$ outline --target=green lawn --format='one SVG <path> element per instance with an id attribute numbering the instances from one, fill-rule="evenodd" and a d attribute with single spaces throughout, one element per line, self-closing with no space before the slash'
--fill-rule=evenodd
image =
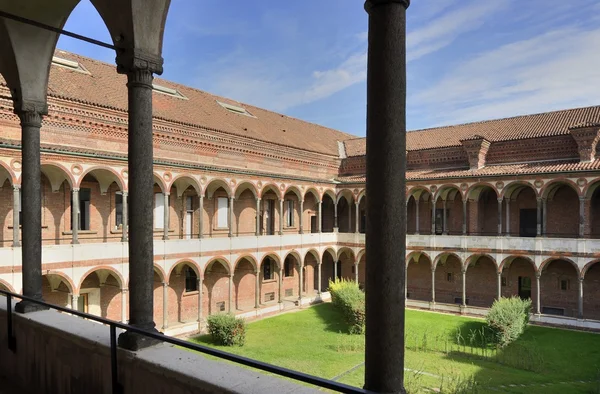
<path id="1" fill-rule="evenodd" d="M 523 336 L 505 352 L 498 354 L 490 347 L 483 347 L 474 338 L 472 343 L 469 337 L 484 326 L 484 321 L 462 317 L 417 311 L 406 310 L 406 368 L 425 373 L 420 375 L 407 371 L 407 386 L 431 388 L 443 386 L 452 386 L 458 376 L 475 379 L 481 392 L 530 393 L 600 393 L 598 383 L 588 383 L 599 379 L 600 363 L 600 335 L 541 327 L 530 326 Z M 219 348 L 245 356 L 304 372 L 358 386 L 363 385 L 364 337 L 349 335 L 338 311 L 327 302 L 299 312 L 285 314 L 248 324 L 246 345 L 242 347 Z M 207 335 L 191 339 L 199 343 L 216 347 Z"/>

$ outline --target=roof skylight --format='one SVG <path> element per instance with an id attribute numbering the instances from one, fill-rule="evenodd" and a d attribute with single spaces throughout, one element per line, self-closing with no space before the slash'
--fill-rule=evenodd
<path id="1" fill-rule="evenodd" d="M 157 84 L 153 83 L 153 89 L 155 92 L 167 95 L 174 97 L 183 99 L 187 99 L 187 97 L 181 93 L 181 92 L 176 89 L 171 88 L 167 87 Z"/>
<path id="2" fill-rule="evenodd" d="M 52 64 L 61 67 L 69 69 L 73 71 L 75 71 L 84 73 L 89 74 L 89 71 L 82 66 L 79 62 L 62 58 L 61 57 L 53 56 L 52 59 Z"/>
<path id="3" fill-rule="evenodd" d="M 243 115 L 251 117 L 256 117 L 253 115 L 244 108 L 230 104 L 217 101 L 218 104 L 229 111 L 236 114 Z"/>

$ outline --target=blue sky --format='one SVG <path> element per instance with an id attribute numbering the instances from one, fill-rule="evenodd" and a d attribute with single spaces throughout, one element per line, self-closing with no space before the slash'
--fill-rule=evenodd
<path id="1" fill-rule="evenodd" d="M 600 7 L 596 0 L 492 0 L 413 0 L 407 14 L 407 76 L 408 80 L 407 123 L 409 130 L 581 106 L 600 104 L 598 89 L 600 85 Z M 365 134 L 366 57 L 368 17 L 360 0 L 312 0 L 292 1 L 258 0 L 172 0 L 165 32 L 163 55 L 165 59 L 163 78 L 361 136 Z M 68 20 L 65 29 L 110 42 L 110 38 L 100 18 L 88 0 L 82 0 Z M 64 37 L 57 47 L 113 63 L 114 52 Z"/>

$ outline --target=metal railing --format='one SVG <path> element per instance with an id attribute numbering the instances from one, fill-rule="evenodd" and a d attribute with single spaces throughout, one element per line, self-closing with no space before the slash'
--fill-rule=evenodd
<path id="1" fill-rule="evenodd" d="M 110 336 L 110 350 L 112 394 L 123 394 L 123 389 L 118 378 L 117 335 L 117 328 L 133 332 L 157 340 L 219 358 L 284 377 L 341 393 L 360 394 L 368 394 L 369 391 L 323 378 L 237 355 L 209 347 L 196 344 L 176 338 L 170 337 L 158 332 L 151 332 L 137 328 L 133 326 L 64 307 L 54 305 L 25 296 L 0 289 L 0 295 L 5 295 L 7 303 L 7 326 L 8 348 L 13 352 L 17 351 L 16 337 L 13 328 L 13 314 L 12 299 L 16 298 L 30 302 L 52 309 L 104 324 L 109 326 Z"/>

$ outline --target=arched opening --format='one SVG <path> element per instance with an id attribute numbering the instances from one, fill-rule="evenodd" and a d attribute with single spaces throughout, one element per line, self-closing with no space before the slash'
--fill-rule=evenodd
<path id="1" fill-rule="evenodd" d="M 304 295 L 308 297 L 314 297 L 318 292 L 318 262 L 319 260 L 317 252 L 313 250 L 308 252 L 305 257 L 304 262 L 303 284 L 302 284 Z"/>
<path id="2" fill-rule="evenodd" d="M 366 255 L 363 253 L 361 257 L 359 258 L 358 271 L 358 277 L 359 287 L 362 289 L 366 288 L 365 287 L 366 275 Z"/>
<path id="3" fill-rule="evenodd" d="M 42 168 L 41 186 L 42 192 L 42 240 L 43 245 L 49 245 L 68 244 L 72 242 L 71 202 L 72 198 L 73 180 L 63 167 L 48 163 L 43 163 Z"/>
<path id="4" fill-rule="evenodd" d="M 541 314 L 547 314 L 574 317 L 578 317 L 578 272 L 570 261 L 558 259 L 547 262 L 542 268 L 542 274 L 540 279 L 541 295 Z"/>
<path id="5" fill-rule="evenodd" d="M 62 274 L 54 273 L 49 273 L 42 276 L 42 297 L 45 302 L 62 307 L 71 307 L 83 312 L 88 312 L 84 305 L 80 305 L 85 300 L 81 300 L 77 305 L 72 305 L 74 288 L 70 280 Z"/>
<path id="6" fill-rule="evenodd" d="M 200 186 L 192 176 L 180 176 L 173 181 L 170 192 L 171 199 L 174 199 L 173 204 L 174 208 L 172 212 L 175 216 L 177 225 L 176 232 L 180 239 L 190 239 L 199 237 L 199 222 L 198 217 L 199 213 L 199 204 Z M 173 186 L 176 189 L 174 194 Z"/>
<path id="7" fill-rule="evenodd" d="M 437 195 L 437 199 L 435 203 L 435 234 L 453 235 L 462 234 L 463 220 L 463 211 L 462 196 L 459 190 L 455 186 L 441 187 Z"/>
<path id="8" fill-rule="evenodd" d="M 237 236 L 250 236 L 256 234 L 256 206 L 257 192 L 253 184 L 249 182 L 242 182 L 236 190 L 234 208 L 233 233 Z"/>
<path id="9" fill-rule="evenodd" d="M 280 210 L 280 191 L 273 185 L 268 185 L 263 187 L 261 194 L 262 201 L 261 202 L 262 207 L 261 220 L 261 234 L 266 235 L 273 235 L 282 230 L 279 227 L 281 211 Z"/>
<path id="10" fill-rule="evenodd" d="M 472 256 L 467 260 L 466 283 L 466 295 L 470 306 L 486 307 L 490 307 L 497 297 L 497 268 L 495 262 L 488 256 L 484 255 L 478 256 Z"/>
<path id="11" fill-rule="evenodd" d="M 511 236 L 530 237 L 535 237 L 537 234 L 537 195 L 534 189 L 528 184 L 516 183 L 508 186 L 504 197 L 506 198 L 509 205 L 509 231 Z"/>
<path id="12" fill-rule="evenodd" d="M 584 277 L 583 288 L 583 317 L 586 319 L 600 320 L 600 263 L 597 261 L 588 267 Z"/>
<path id="13" fill-rule="evenodd" d="M 80 286 L 78 302 L 78 310 L 83 311 L 82 308 L 88 313 L 113 320 L 121 321 L 122 313 L 122 284 L 119 277 L 115 273 L 110 270 L 104 269 L 98 269 L 86 275 Z"/>
<path id="14" fill-rule="evenodd" d="M 175 323 L 180 323 L 193 322 L 198 320 L 198 283 L 199 273 L 198 269 L 193 263 L 187 262 L 180 262 L 171 271 L 168 282 L 168 302 L 169 306 L 168 313 L 168 319 L 170 327 Z"/>
<path id="15" fill-rule="evenodd" d="M 431 273 L 432 267 L 430 258 L 425 253 L 416 253 L 409 256 L 407 268 L 407 290 L 406 294 L 408 299 L 426 301 L 432 301 L 432 282 Z"/>
<path id="16" fill-rule="evenodd" d="M 283 216 L 284 233 L 299 233 L 300 209 L 300 201 L 299 192 L 294 188 L 289 188 L 284 195 L 283 210 Z"/>
<path id="17" fill-rule="evenodd" d="M 462 262 L 455 254 L 443 254 L 437 257 L 437 264 L 435 264 L 435 290 L 436 302 L 451 304 L 462 304 Z"/>
<path id="18" fill-rule="evenodd" d="M 343 190 L 338 197 L 338 206 L 337 208 L 339 233 L 353 233 L 353 222 L 352 217 L 353 205 L 353 196 L 349 190 Z"/>
<path id="19" fill-rule="evenodd" d="M 335 269 L 334 265 L 336 260 L 334 250 L 328 249 L 323 253 L 321 269 L 321 289 L 324 291 L 328 289 L 330 281 L 334 281 L 334 269 Z"/>
<path id="20" fill-rule="evenodd" d="M 407 207 L 407 233 L 412 234 L 431 234 L 431 194 L 426 189 L 419 188 L 411 190 L 409 197 L 408 198 Z"/>
<path id="21" fill-rule="evenodd" d="M 359 201 L 358 216 L 359 217 L 358 224 L 359 232 L 364 234 L 366 231 L 366 212 L 367 196 L 363 194 L 362 199 L 361 197 Z"/>
<path id="22" fill-rule="evenodd" d="M 334 217 L 335 213 L 334 200 L 335 196 L 330 195 L 329 193 L 325 193 L 322 198 L 322 232 L 326 232 L 330 233 L 333 232 L 334 226 Z"/>
<path id="23" fill-rule="evenodd" d="M 355 256 L 353 252 L 350 248 L 341 248 L 338 253 L 337 274 L 338 279 L 344 279 L 354 281 L 355 279 Z"/>
<path id="24" fill-rule="evenodd" d="M 248 257 L 244 257 L 239 260 L 235 266 L 233 279 L 234 289 L 234 304 L 233 306 L 236 311 L 247 311 L 252 310 L 255 306 L 256 284 L 256 270 L 254 262 Z"/>
<path id="25" fill-rule="evenodd" d="M 300 261 L 298 256 L 294 253 L 290 253 L 284 258 L 283 269 L 282 291 L 284 300 L 291 300 L 295 301 L 298 296 L 300 286 L 299 279 L 299 275 Z"/>
<path id="26" fill-rule="evenodd" d="M 5 203 L 0 205 L 0 224 L 2 224 L 0 231 L 0 239 L 2 242 L 2 247 L 7 247 L 12 245 L 13 239 L 12 229 L 13 223 L 13 199 L 15 196 L 12 186 L 12 177 L 4 167 L 0 165 L 0 197 Z M 20 206 L 20 194 L 19 196 L 19 208 Z M 20 211 L 15 214 L 20 215 Z M 22 223 L 20 219 L 18 223 Z"/>
<path id="27" fill-rule="evenodd" d="M 206 311 L 208 316 L 217 313 L 223 313 L 228 312 L 229 298 L 229 284 L 230 280 L 229 276 L 228 263 L 220 259 L 215 259 L 206 266 L 204 276 L 203 285 L 206 291 L 205 292 L 208 296 L 203 298 L 203 312 Z"/>
<path id="28" fill-rule="evenodd" d="M 498 196 L 495 190 L 488 185 L 477 185 L 468 191 L 467 226 L 467 232 L 471 235 L 498 235 Z"/>
<path id="29" fill-rule="evenodd" d="M 260 269 L 260 287 L 259 291 L 260 297 L 259 302 L 266 304 L 275 303 L 279 301 L 278 289 L 279 277 L 282 275 L 282 271 L 279 266 L 279 261 L 275 255 L 267 255 L 262 259 Z"/>
<path id="30" fill-rule="evenodd" d="M 318 224 L 318 206 L 319 198 L 317 192 L 311 188 L 307 190 L 304 197 L 303 215 L 304 232 L 314 233 L 318 233 L 319 229 Z"/>
<path id="31" fill-rule="evenodd" d="M 203 234 L 207 234 L 211 237 L 225 237 L 229 235 L 230 217 L 230 201 L 231 191 L 229 187 L 223 180 L 215 179 L 210 182 L 206 188 L 206 195 L 208 199 L 203 205 L 207 216 L 204 222 L 204 230 Z"/>
<path id="32" fill-rule="evenodd" d="M 164 320 L 163 307 L 164 291 L 165 275 L 163 271 L 155 266 L 154 265 L 153 280 L 153 316 L 156 327 L 160 330 L 163 326 Z"/>
<path id="33" fill-rule="evenodd" d="M 542 231 L 545 236 L 554 237 L 576 238 L 579 234 L 579 219 L 580 213 L 578 192 L 569 184 L 562 182 L 556 182 L 546 187 L 543 197 L 545 198 L 545 224 Z"/>
<path id="34" fill-rule="evenodd" d="M 523 299 L 531 299 L 534 307 L 537 301 L 536 269 L 533 261 L 528 258 L 512 256 L 504 260 L 502 266 L 501 287 L 502 297 L 508 297 L 517 296 Z"/>
<path id="35" fill-rule="evenodd" d="M 589 237 L 594 238 L 600 238 L 600 186 L 600 180 L 591 185 L 586 196 L 586 198 L 589 200 L 585 202 L 590 205 L 588 211 L 590 215 L 586 215 L 586 234 L 589 234 Z"/>

